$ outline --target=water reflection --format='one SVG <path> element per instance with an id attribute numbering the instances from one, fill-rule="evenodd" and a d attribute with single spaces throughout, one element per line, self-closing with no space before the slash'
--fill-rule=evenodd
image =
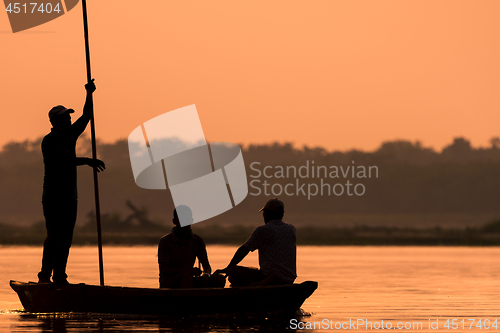
<path id="1" fill-rule="evenodd" d="M 304 310 L 313 313 L 312 317 L 304 318 L 305 322 L 320 322 L 325 319 L 340 322 L 359 319 L 397 323 L 418 321 L 427 324 L 429 319 L 457 318 L 497 319 L 500 312 L 500 269 L 498 263 L 500 247 L 332 247 L 299 247 L 297 256 L 298 282 L 314 280 L 319 282 L 319 288 L 302 306 Z M 8 284 L 9 278 L 27 282 L 34 277 L 39 266 L 41 249 L 26 247 L 3 247 L 0 251 L 0 310 L 0 332 L 125 332 L 130 331 L 153 332 L 226 332 L 285 331 L 289 324 L 270 320 L 224 319 L 180 319 L 174 320 L 140 316 L 121 317 L 108 315 L 65 316 L 31 315 L 11 310 L 22 308 L 17 295 Z M 106 282 L 110 285 L 151 288 L 158 287 L 157 246 L 145 247 L 104 247 L 106 263 Z M 95 261 L 97 249 L 88 247 L 74 247 L 72 251 L 70 264 L 71 280 L 91 284 L 98 284 L 98 270 Z M 234 247 L 208 245 L 207 250 L 214 267 L 223 267 L 234 252 Z M 257 255 L 245 259 L 245 265 L 258 266 Z M 360 327 L 356 332 L 374 332 Z M 441 325 L 437 331 L 451 331 Z M 485 331 L 474 327 L 470 331 Z"/>
<path id="2" fill-rule="evenodd" d="M 289 329 L 290 318 L 237 318 L 228 316 L 172 318 L 151 316 L 143 316 L 104 314 L 30 314 L 22 313 L 18 315 L 12 315 L 11 327 L 13 331 L 53 333 L 80 332 L 128 332 L 132 331 L 153 332 L 193 332 L 198 333 L 221 332 L 293 332 L 296 330 Z M 293 317 L 306 322 L 309 315 Z M 303 332 L 311 332 L 308 330 L 299 330 Z"/>

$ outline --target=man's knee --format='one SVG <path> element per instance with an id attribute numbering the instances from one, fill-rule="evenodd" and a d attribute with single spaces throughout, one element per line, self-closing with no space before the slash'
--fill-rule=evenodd
<path id="1" fill-rule="evenodd" d="M 240 284 L 241 280 L 241 275 L 242 277 L 241 271 L 242 271 L 240 266 L 233 266 L 228 268 L 226 274 L 228 279 L 230 283 L 235 285 Z"/>
<path id="2" fill-rule="evenodd" d="M 230 283 L 235 286 L 243 286 L 248 284 L 254 282 L 255 276 L 259 271 L 257 268 L 241 266 L 233 266 L 228 268 L 227 272 L 227 276 Z"/>
<path id="3" fill-rule="evenodd" d="M 209 286 L 213 288 L 225 288 L 226 278 L 224 275 L 220 274 L 215 274 L 210 277 L 210 284 Z"/>
<path id="4" fill-rule="evenodd" d="M 236 275 L 239 269 L 238 267 L 240 266 L 232 266 L 228 268 L 226 273 L 228 277 Z"/>

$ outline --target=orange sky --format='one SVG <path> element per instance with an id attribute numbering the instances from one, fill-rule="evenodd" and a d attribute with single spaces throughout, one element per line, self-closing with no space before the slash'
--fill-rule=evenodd
<path id="1" fill-rule="evenodd" d="M 433 1 L 280 0 L 224 1 L 154 0 L 146 1 L 112 0 L 100 1 L 88 0 L 88 9 L 93 72 L 98 90 L 95 95 L 97 136 L 107 141 L 124 138 L 141 123 L 162 113 L 187 105 L 196 104 L 207 140 L 249 144 L 276 141 L 343 150 L 355 148 L 373 151 L 382 141 L 398 139 L 421 140 L 424 145 L 440 149 L 458 135 L 468 137 L 474 146 L 487 146 L 491 137 L 500 135 L 500 37 L 500 1 Z M 80 5 L 63 17 L 24 32 L 12 34 L 5 11 L 0 14 L 1 63 L 0 82 L 0 109 L 4 118 L 0 134 L 0 146 L 9 141 L 42 136 L 50 130 L 47 113 L 52 106 L 59 104 L 75 108 L 79 116 L 85 95 L 83 85 L 86 79 L 81 9 Z"/>

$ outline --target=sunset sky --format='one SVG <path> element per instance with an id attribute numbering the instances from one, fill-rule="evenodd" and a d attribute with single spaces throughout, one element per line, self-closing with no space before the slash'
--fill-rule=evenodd
<path id="1" fill-rule="evenodd" d="M 470 139 L 474 146 L 488 146 L 489 139 L 500 134 L 500 1 L 387 1 L 325 0 L 302 1 L 286 0 L 220 1 L 159 0 L 141 1 L 119 0 L 88 0 L 92 73 L 96 83 L 95 104 L 97 136 L 105 141 L 126 138 L 134 128 L 157 115 L 191 104 L 196 104 L 207 140 L 240 143 L 292 142 L 296 145 L 321 146 L 330 150 L 375 149 L 384 141 L 399 139 L 419 140 L 426 146 L 441 149 L 459 135 Z M 12 33 L 6 12 L 0 13 L 1 64 L 0 81 L 2 122 L 0 144 L 44 136 L 50 129 L 47 114 L 51 107 L 60 104 L 74 108 L 79 116 L 84 102 L 86 77 L 81 8 L 80 3 L 75 9 L 48 23 L 24 32 Z"/>

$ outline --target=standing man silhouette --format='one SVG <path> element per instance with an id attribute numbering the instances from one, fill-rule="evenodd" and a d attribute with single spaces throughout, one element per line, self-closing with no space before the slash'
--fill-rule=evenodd
<path id="1" fill-rule="evenodd" d="M 91 117 L 93 105 L 92 95 L 96 88 L 93 81 L 85 85 L 87 94 L 82 116 L 72 124 L 70 114 L 75 112 L 61 105 L 53 107 L 48 114 L 52 127 L 51 132 L 44 137 L 41 145 L 45 170 L 43 184 L 42 205 L 46 224 L 47 234 L 44 245 L 41 271 L 38 273 L 39 283 L 49 283 L 53 272 L 53 282 L 59 284 L 67 284 L 66 266 L 77 216 L 77 172 L 76 167 L 80 165 L 88 165 L 99 171 L 105 170 L 105 164 L 100 160 L 81 157 L 76 157 L 76 142 L 78 138 L 84 131 Z"/>

